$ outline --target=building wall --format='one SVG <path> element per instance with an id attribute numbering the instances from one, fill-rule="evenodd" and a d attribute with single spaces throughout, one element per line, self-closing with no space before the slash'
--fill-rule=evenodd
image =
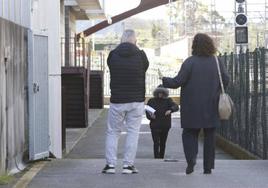
<path id="1" fill-rule="evenodd" d="M 27 29 L 4 19 L 0 18 L 0 91 L 0 174 L 4 174 L 6 170 L 13 172 L 18 172 L 17 165 L 21 167 L 23 155 L 27 154 L 28 147 L 27 140 L 28 124 L 27 111 L 28 107 L 27 96 Z"/>
<path id="2" fill-rule="evenodd" d="M 31 0 L 0 0 L 0 17 L 13 22 L 19 25 L 29 28 L 30 24 L 30 14 Z"/>
<path id="3" fill-rule="evenodd" d="M 71 7 L 70 16 L 69 25 L 70 33 L 70 37 L 73 38 L 75 37 L 76 31 L 76 19 L 75 15 L 74 10 L 73 11 Z M 60 15 L 62 19 L 60 20 L 61 30 L 60 28 L 61 37 L 64 38 L 65 36 L 65 18 L 64 20 L 65 14 L 65 10 L 64 3 L 61 3 L 61 7 L 60 9 L 61 15 Z"/>
<path id="4" fill-rule="evenodd" d="M 28 130 L 25 131 L 29 123 L 25 122 L 28 119 L 27 112 L 24 108 L 27 103 L 26 97 L 27 91 L 21 91 L 17 89 L 26 88 L 27 80 L 22 79 L 21 73 L 25 67 L 20 67 L 23 65 L 27 67 L 27 60 L 19 54 L 27 52 L 27 48 L 22 49 L 17 45 L 22 39 L 25 44 L 28 40 L 27 35 L 18 37 L 16 28 L 20 28 L 27 33 L 27 29 L 32 29 L 34 34 L 39 34 L 48 36 L 49 54 L 49 113 L 49 126 L 50 148 L 51 153 L 56 157 L 61 158 L 62 154 L 61 127 L 61 69 L 60 46 L 60 5 L 61 1 L 53 0 L 0 0 L 0 17 L 1 21 L 0 34 L 1 38 L 0 61 L 0 88 L 0 144 L 0 172 L 13 169 L 15 161 L 19 163 L 21 159 L 22 151 L 28 150 Z M 15 56 L 16 63 L 11 68 L 7 75 L 5 75 L 5 65 L 3 62 L 3 53 L 9 53 Z M 5 115 L 6 104 L 11 104 L 10 109 L 8 105 L 8 116 Z M 6 87 L 5 79 L 9 79 L 10 84 Z M 8 163 L 6 163 L 6 156 L 10 156 Z M 10 36 L 4 36 L 9 32 Z M 8 31 L 4 29 L 11 29 Z"/>
<path id="5" fill-rule="evenodd" d="M 61 0 L 60 9 L 60 18 L 61 16 L 60 23 L 60 28 L 61 38 L 64 38 L 65 36 L 65 18 L 64 20 L 65 16 L 65 11 L 64 4 L 64 0 Z"/>
<path id="6" fill-rule="evenodd" d="M 62 148 L 61 131 L 62 127 L 61 113 L 61 62 L 60 51 L 61 33 L 60 28 L 61 20 L 60 22 L 61 10 L 60 12 L 61 5 L 61 1 L 51 0 L 37 0 L 37 3 L 32 12 L 32 22 L 31 27 L 34 33 L 40 33 L 48 36 L 49 69 L 49 126 L 50 146 L 50 150 L 53 155 L 58 158 L 62 158 Z"/>
<path id="7" fill-rule="evenodd" d="M 71 38 L 74 38 L 76 34 L 76 18 L 73 12 L 74 11 L 71 11 L 70 18 L 70 34 Z"/>

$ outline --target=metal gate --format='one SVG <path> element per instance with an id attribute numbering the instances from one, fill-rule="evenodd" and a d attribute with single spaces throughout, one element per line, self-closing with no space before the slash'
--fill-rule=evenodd
<path id="1" fill-rule="evenodd" d="M 29 154 L 30 160 L 35 160 L 44 158 L 49 156 L 49 128 L 48 105 L 48 37 L 42 35 L 32 34 L 32 32 L 29 32 L 29 63 L 28 67 L 29 87 Z"/>

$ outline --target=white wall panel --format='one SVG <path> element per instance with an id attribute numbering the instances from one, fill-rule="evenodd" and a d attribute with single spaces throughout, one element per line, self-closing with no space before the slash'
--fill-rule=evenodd
<path id="1" fill-rule="evenodd" d="M 31 0 L 17 0 L 22 2 L 19 4 L 21 4 L 20 8 L 21 6 L 20 10 L 21 8 L 21 22 L 22 24 L 20 25 L 26 26 L 24 27 L 30 28 L 31 16 Z"/>
<path id="2" fill-rule="evenodd" d="M 50 136 L 50 140 L 51 144 L 50 146 L 50 150 L 57 158 L 61 158 L 62 156 L 62 132 L 61 105 L 61 76 L 59 75 L 50 75 L 49 78 L 49 120 L 50 130 L 49 129 Z"/>
<path id="3" fill-rule="evenodd" d="M 60 31 L 60 1 L 50 0 L 46 1 L 48 9 L 46 13 L 52 16 L 46 16 L 47 18 L 49 41 L 49 88 L 50 96 L 49 98 L 50 112 L 49 116 L 50 120 L 50 134 L 51 146 L 50 150 L 56 157 L 61 158 L 62 156 L 62 142 L 61 138 L 62 132 L 61 133 L 62 128 L 61 111 L 61 66 L 60 43 L 60 38 L 61 40 Z"/>
<path id="4" fill-rule="evenodd" d="M 33 31 L 38 32 L 44 31 L 46 29 L 45 26 L 46 25 L 48 24 L 46 22 L 45 24 L 45 19 L 43 15 L 44 15 L 45 9 L 44 5 L 44 1 L 34 1 L 36 2 L 32 4 L 33 8 L 32 15 L 32 24 L 31 22 L 32 27 L 31 27 Z"/>
<path id="5" fill-rule="evenodd" d="M 9 0 L 3 0 L 3 18 L 7 19 L 8 21 L 9 19 Z"/>
<path id="6" fill-rule="evenodd" d="M 15 0 L 15 6 L 14 10 L 16 11 L 14 11 L 15 17 L 15 23 L 21 23 L 22 25 L 22 20 L 21 19 L 22 15 L 21 6 L 21 0 Z"/>
<path id="7" fill-rule="evenodd" d="M 65 1 L 61 0 L 60 11 L 61 12 L 60 17 L 61 18 L 60 21 L 60 29 L 61 37 L 64 38 L 65 36 L 65 11 L 64 2 Z"/>
<path id="8" fill-rule="evenodd" d="M 15 10 L 16 12 L 15 7 L 15 0 L 10 0 L 9 1 L 9 20 L 13 22 L 15 22 Z M 17 1 L 19 0 L 16 0 Z"/>
<path id="9" fill-rule="evenodd" d="M 39 0 L 38 3 L 34 7 L 32 14 L 32 26 L 33 32 L 45 32 L 48 36 L 48 50 L 49 68 L 49 123 L 50 131 L 49 129 L 50 137 L 51 146 L 50 144 L 50 150 L 56 157 L 61 158 L 62 156 L 61 128 L 62 123 L 61 122 L 61 70 L 60 47 L 60 0 Z"/>
<path id="10" fill-rule="evenodd" d="M 30 26 L 30 14 L 31 0 L 0 0 L 0 17 L 15 23 L 22 26 L 29 28 Z"/>
<path id="11" fill-rule="evenodd" d="M 48 100 L 50 108 L 49 113 L 50 140 L 51 142 L 50 151 L 57 157 L 62 157 L 61 150 L 61 84 L 61 74 L 60 39 L 60 0 L 34 0 L 35 3 L 33 7 L 32 4 L 33 0 L 0 0 L 0 16 L 8 20 L 16 23 L 25 27 L 32 29 L 34 33 L 42 33 L 48 36 L 48 57 L 49 65 L 49 100 Z"/>
<path id="12" fill-rule="evenodd" d="M 0 17 L 3 17 L 3 0 L 0 0 Z"/>
<path id="13" fill-rule="evenodd" d="M 49 70 L 49 74 L 57 74 L 55 75 L 61 74 L 61 68 L 60 49 L 61 51 L 60 43 L 61 39 L 60 32 L 60 15 L 61 17 L 60 10 L 60 1 L 50 0 L 46 1 L 49 2 L 50 2 L 50 14 L 54 15 L 48 18 L 50 19 L 47 20 L 49 27 L 49 28 L 48 32 L 50 37 L 49 40 L 50 58 Z"/>

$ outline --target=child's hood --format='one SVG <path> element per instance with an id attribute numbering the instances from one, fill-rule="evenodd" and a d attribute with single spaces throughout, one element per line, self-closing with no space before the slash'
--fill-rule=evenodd
<path id="1" fill-rule="evenodd" d="M 162 85 L 159 85 L 154 91 L 153 93 L 154 97 L 158 97 L 159 93 L 163 93 L 164 94 L 164 98 L 168 98 L 169 96 L 169 90 Z"/>

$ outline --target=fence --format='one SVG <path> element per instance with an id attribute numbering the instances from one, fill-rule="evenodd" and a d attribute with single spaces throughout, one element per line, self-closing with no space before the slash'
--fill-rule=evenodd
<path id="1" fill-rule="evenodd" d="M 85 41 L 84 39 L 80 39 L 78 42 L 76 38 L 69 38 L 66 44 L 66 38 L 62 38 L 61 41 L 61 63 L 62 67 L 82 67 L 87 68 L 90 62 L 90 58 L 91 54 L 90 49 L 90 43 Z"/>
<path id="2" fill-rule="evenodd" d="M 106 66 L 105 63 L 106 65 L 107 54 L 105 52 L 99 51 L 100 52 L 96 51 L 92 51 L 91 55 L 91 59 L 90 70 L 95 71 L 105 71 Z"/>
<path id="3" fill-rule="evenodd" d="M 235 107 L 233 117 L 228 121 L 223 123 L 223 125 L 219 129 L 219 134 L 220 134 L 227 139 L 263 159 L 267 159 L 267 146 L 268 142 L 267 123 L 267 104 L 268 100 L 267 96 L 268 76 L 268 53 L 267 49 L 257 49 L 253 52 L 248 51 L 245 53 L 225 55 L 221 57 L 222 60 L 225 64 L 229 73 L 230 79 L 230 83 L 227 91 L 233 99 Z"/>
<path id="4" fill-rule="evenodd" d="M 63 144 L 65 144 L 65 128 L 77 128 L 86 127 L 88 124 L 88 116 L 89 96 L 90 90 L 89 86 L 90 74 L 90 67 L 91 47 L 90 42 L 86 42 L 85 39 L 81 38 L 78 41 L 77 38 L 62 38 L 61 43 L 61 48 L 62 82 L 62 114 L 63 134 L 62 138 L 63 140 Z M 65 145 L 62 147 L 65 148 Z"/>

